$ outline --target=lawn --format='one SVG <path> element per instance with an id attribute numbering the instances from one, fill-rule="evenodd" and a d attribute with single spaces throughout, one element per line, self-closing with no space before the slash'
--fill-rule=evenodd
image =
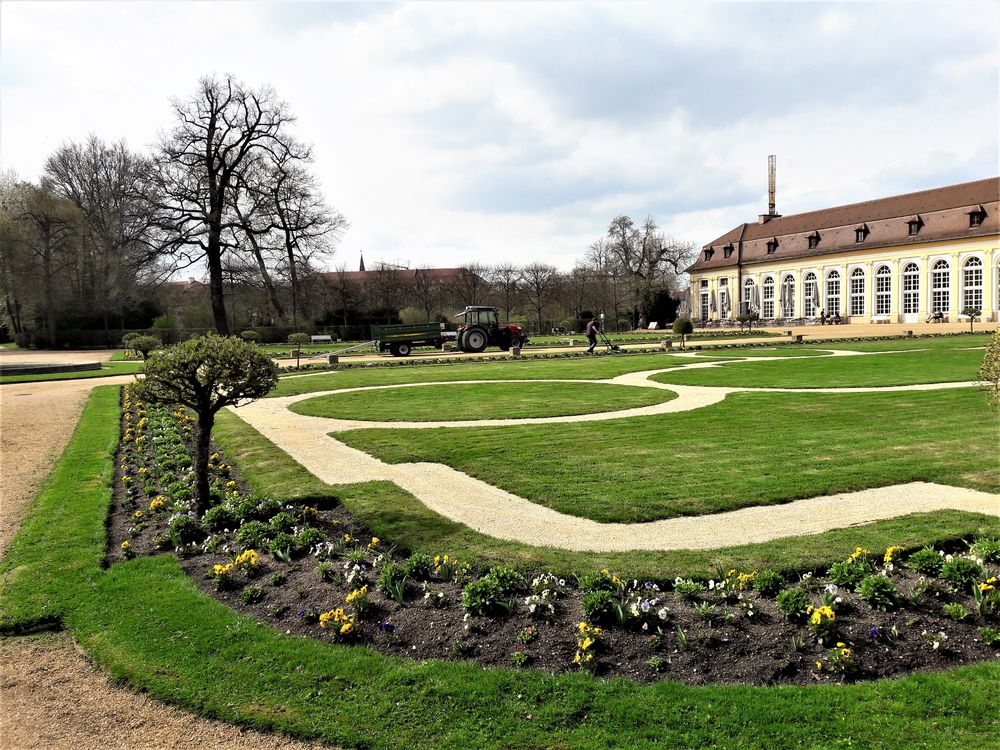
<path id="1" fill-rule="evenodd" d="M 612 748 L 697 747 L 740 748 L 882 746 L 888 736 L 899 747 L 930 748 L 987 747 L 994 743 L 1000 724 L 993 707 L 1000 698 L 1000 664 L 992 662 L 945 672 L 847 686 L 779 687 L 711 686 L 692 688 L 666 681 L 643 687 L 622 680 L 600 681 L 583 674 L 553 676 L 531 670 L 485 669 L 466 662 L 418 662 L 382 656 L 368 650 L 293 637 L 237 614 L 200 592 L 170 556 L 143 558 L 101 569 L 116 431 L 117 389 L 97 389 L 66 452 L 41 491 L 1 568 L 0 625 L 9 632 L 43 621 L 59 621 L 110 676 L 156 697 L 211 717 L 321 739 L 349 748 Z"/>
<path id="2" fill-rule="evenodd" d="M 652 378 L 659 382 L 676 384 L 741 387 L 823 388 L 907 385 L 911 384 L 974 381 L 983 359 L 983 351 L 954 348 L 940 348 L 930 351 L 912 351 L 859 356 L 823 357 L 785 361 L 729 363 L 719 367 L 687 372 L 663 373 Z"/>
<path id="3" fill-rule="evenodd" d="M 8 375 L 0 376 L 0 384 L 40 382 L 59 380 L 70 380 L 96 378 L 139 373 L 143 371 L 144 365 L 140 362 L 131 362 L 111 361 L 103 363 L 100 370 L 28 375 Z"/>
<path id="4" fill-rule="evenodd" d="M 499 383 L 435 385 L 348 392 L 319 397 L 295 403 L 289 409 L 302 415 L 346 419 L 389 421 L 420 421 L 494 419 L 510 419 L 524 417 L 546 417 L 585 414 L 646 406 L 671 400 L 677 395 L 667 390 L 589 383 L 526 383 L 509 382 Z"/>
<path id="5" fill-rule="evenodd" d="M 410 383 L 424 383 L 466 380 L 586 379 L 606 379 L 630 372 L 674 367 L 690 363 L 693 359 L 667 354 L 621 354 L 587 357 L 582 356 L 551 359 L 530 359 L 494 361 L 457 361 L 453 364 L 424 365 L 413 363 L 384 367 L 357 367 L 322 373 L 281 378 L 277 387 L 268 396 L 287 396 L 310 392 L 356 387 Z"/>
<path id="6" fill-rule="evenodd" d="M 445 464 L 513 493 L 565 513 L 607 522 L 635 522 L 715 512 L 917 480 L 940 482 L 995 492 L 1000 491 L 1000 470 L 995 449 L 1000 418 L 987 412 L 982 392 L 972 389 L 874 394 L 800 394 L 736 393 L 719 404 L 689 412 L 599 422 L 474 428 L 445 428 L 422 432 L 417 440 L 405 430 L 370 429 L 338 433 L 338 439 L 389 462 L 435 462 Z M 792 367 L 811 364 L 811 360 L 775 364 Z"/>

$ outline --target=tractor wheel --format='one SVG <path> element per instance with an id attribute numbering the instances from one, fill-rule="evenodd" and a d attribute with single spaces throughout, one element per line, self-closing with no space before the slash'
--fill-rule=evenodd
<path id="1" fill-rule="evenodd" d="M 463 349 L 468 352 L 478 353 L 484 351 L 488 344 L 488 336 L 485 330 L 479 326 L 475 326 L 465 331 L 463 345 Z"/>
<path id="2" fill-rule="evenodd" d="M 513 336 L 511 339 L 510 346 L 513 348 L 518 348 L 522 347 L 522 339 L 518 336 Z"/>

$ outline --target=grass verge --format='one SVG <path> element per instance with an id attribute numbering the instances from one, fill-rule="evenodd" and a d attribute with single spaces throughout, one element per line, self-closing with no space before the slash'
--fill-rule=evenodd
<path id="1" fill-rule="evenodd" d="M 61 380 L 70 380 L 96 378 L 139 373 L 143 371 L 143 363 L 109 361 L 104 363 L 100 370 L 27 375 L 8 375 L 0 376 L 0 384 L 41 382 Z"/>
<path id="2" fill-rule="evenodd" d="M 734 686 L 685 687 L 669 681 L 643 687 L 620 680 L 601 681 L 582 674 L 554 676 L 528 671 L 486 669 L 464 662 L 413 662 L 382 656 L 369 650 L 292 637 L 238 614 L 200 592 L 171 557 L 143 558 L 100 570 L 114 434 L 117 430 L 116 389 L 97 389 L 69 446 L 39 496 L 1 569 L 4 575 L 0 620 L 8 630 L 43 611 L 55 612 L 88 652 L 114 678 L 206 716 L 326 740 L 348 748 L 407 748 L 472 747 L 488 749 L 713 747 L 738 748 L 881 746 L 887 736 L 901 747 L 938 748 L 990 747 L 1000 729 L 1000 720 L 992 708 L 1000 698 L 1000 664 L 992 662 L 946 672 L 857 685 L 767 688 Z"/>

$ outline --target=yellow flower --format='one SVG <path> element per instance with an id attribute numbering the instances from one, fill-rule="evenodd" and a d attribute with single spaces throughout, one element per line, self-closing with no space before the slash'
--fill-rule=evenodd
<path id="1" fill-rule="evenodd" d="M 135 519 L 141 519 L 143 516 L 143 511 L 141 510 L 136 510 L 133 515 L 134 520 Z"/>
<path id="2" fill-rule="evenodd" d="M 851 656 L 851 649 L 847 648 L 842 648 L 840 652 L 840 656 L 845 659 L 850 658 Z"/>
<path id="3" fill-rule="evenodd" d="M 349 634 L 352 630 L 354 626 L 352 622 L 349 621 L 342 624 L 340 630 L 340 635 L 345 635 Z"/>
<path id="4" fill-rule="evenodd" d="M 579 645 L 581 650 L 585 651 L 589 649 L 593 645 L 594 641 L 591 637 L 588 636 L 581 641 Z"/>
<path id="5" fill-rule="evenodd" d="M 845 643 L 841 642 L 839 642 L 836 644 L 837 648 L 843 648 L 845 647 Z"/>
<path id="6" fill-rule="evenodd" d="M 228 563 L 224 565 L 217 564 L 213 566 L 213 571 L 214 575 L 218 577 L 222 577 L 227 575 L 231 573 L 234 569 L 234 565 L 232 563 Z"/>
<path id="7" fill-rule="evenodd" d="M 820 661 L 816 661 L 816 667 L 818 670 L 822 670 L 822 662 Z"/>
<path id="8" fill-rule="evenodd" d="M 381 540 L 377 537 L 373 536 L 368 546 L 369 549 L 375 549 L 378 545 L 380 541 Z"/>
<path id="9" fill-rule="evenodd" d="M 126 551 L 130 549 L 130 544 L 128 540 L 126 540 L 121 543 L 121 549 Z"/>
<path id="10" fill-rule="evenodd" d="M 903 551 L 904 548 L 900 546 L 891 546 L 887 548 L 884 557 L 884 563 L 891 563 L 895 559 L 896 553 Z"/>
<path id="11" fill-rule="evenodd" d="M 350 535 L 351 534 L 344 533 L 342 539 L 344 544 L 352 543 L 353 539 Z"/>
<path id="12" fill-rule="evenodd" d="M 151 511 L 157 511 L 161 510 L 165 507 L 166 503 L 164 496 L 157 496 L 150 502 L 149 509 Z"/>
<path id="13" fill-rule="evenodd" d="M 994 581 L 997 579 L 993 578 L 989 581 L 980 583 L 979 586 L 980 591 L 984 593 L 989 591 L 993 591 L 995 588 L 995 585 L 991 585 L 990 581 Z"/>
<path id="14" fill-rule="evenodd" d="M 235 560 L 235 564 L 238 566 L 243 566 L 245 565 L 252 568 L 256 566 L 258 562 L 258 553 L 253 549 L 249 549 L 240 554 Z"/>

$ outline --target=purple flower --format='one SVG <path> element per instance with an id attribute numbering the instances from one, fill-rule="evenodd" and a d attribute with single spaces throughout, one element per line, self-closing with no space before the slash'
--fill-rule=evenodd
<path id="1" fill-rule="evenodd" d="M 879 629 L 877 625 L 872 625 L 867 631 L 868 637 L 872 639 L 878 639 L 881 634 Z"/>
<path id="2" fill-rule="evenodd" d="M 387 633 L 393 633 L 395 628 L 394 624 L 383 618 L 378 624 L 378 628 L 380 632 Z"/>

